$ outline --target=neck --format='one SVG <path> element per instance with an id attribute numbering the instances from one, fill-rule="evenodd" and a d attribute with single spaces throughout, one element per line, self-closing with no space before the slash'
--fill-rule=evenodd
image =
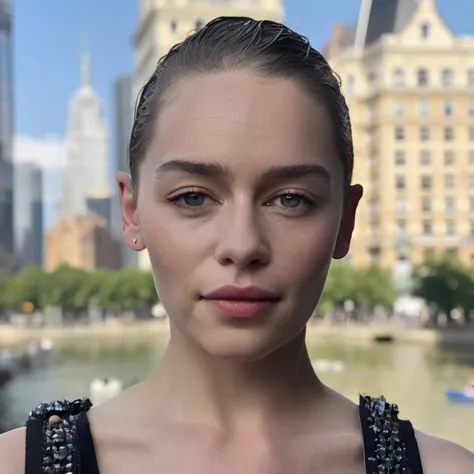
<path id="1" fill-rule="evenodd" d="M 258 421 L 294 418 L 298 411 L 304 416 L 309 404 L 313 404 L 324 395 L 324 387 L 313 371 L 305 344 L 305 334 L 304 330 L 294 339 L 264 358 L 253 362 L 230 360 L 212 356 L 187 340 L 176 328 L 172 328 L 172 336 L 159 371 L 149 382 L 153 387 L 152 392 L 161 399 L 168 415 L 184 420 L 205 423 L 234 429 L 240 424 L 245 425 L 249 420 Z"/>

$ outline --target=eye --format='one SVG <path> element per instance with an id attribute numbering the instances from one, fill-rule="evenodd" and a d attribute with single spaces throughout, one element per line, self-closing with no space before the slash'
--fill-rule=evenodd
<path id="1" fill-rule="evenodd" d="M 301 211 L 315 205 L 314 201 L 302 193 L 293 191 L 291 192 L 285 192 L 271 199 L 266 205 L 271 206 L 275 205 L 288 211 Z"/>
<path id="2" fill-rule="evenodd" d="M 293 208 L 297 208 L 298 206 L 302 204 L 306 204 L 307 202 L 303 196 L 295 194 L 287 193 L 289 194 L 285 194 L 278 197 L 280 205 L 283 207 Z"/>
<path id="3" fill-rule="evenodd" d="M 194 190 L 188 190 L 174 195 L 168 198 L 168 201 L 172 202 L 172 203 L 185 208 L 198 208 L 208 203 L 211 198 L 205 193 L 200 191 Z"/>

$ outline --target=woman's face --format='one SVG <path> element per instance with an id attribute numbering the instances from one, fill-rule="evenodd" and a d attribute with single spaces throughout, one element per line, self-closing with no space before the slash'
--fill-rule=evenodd
<path id="1" fill-rule="evenodd" d="M 348 251 L 357 204 L 361 194 L 360 188 L 351 188 L 348 206 L 343 210 L 343 168 L 335 146 L 331 121 L 323 105 L 286 79 L 258 77 L 247 72 L 224 72 L 215 75 L 183 79 L 173 86 L 155 124 L 154 137 L 140 166 L 138 196 L 136 204 L 125 177 L 120 178 L 125 236 L 128 244 L 137 251 L 147 247 L 161 300 L 168 312 L 173 329 L 212 355 L 250 360 L 261 358 L 296 337 L 304 328 L 320 297 L 331 259 L 343 257 Z M 225 286 L 235 287 L 217 292 Z"/>

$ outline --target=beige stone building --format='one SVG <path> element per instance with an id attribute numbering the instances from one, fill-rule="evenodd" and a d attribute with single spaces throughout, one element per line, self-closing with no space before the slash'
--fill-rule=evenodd
<path id="1" fill-rule="evenodd" d="M 132 92 L 133 106 L 140 90 L 149 79 L 159 59 L 163 56 L 176 44 L 184 40 L 189 34 L 203 26 L 212 19 L 221 16 L 246 16 L 258 19 L 265 19 L 282 22 L 283 18 L 283 0 L 140 0 L 139 7 L 139 20 L 134 37 L 134 48 L 135 64 L 132 85 Z M 145 269 L 151 267 L 147 252 L 143 251 L 139 254 L 138 266 Z"/>
<path id="2" fill-rule="evenodd" d="M 73 267 L 91 271 L 101 268 L 120 269 L 120 254 L 118 244 L 112 236 L 106 220 L 102 217 L 91 214 L 63 218 L 49 230 L 46 240 L 46 246 L 45 267 L 47 271 L 53 271 L 60 265 L 65 264 Z"/>
<path id="3" fill-rule="evenodd" d="M 435 0 L 363 0 L 356 27 L 336 26 L 326 51 L 332 66 L 341 78 L 351 112 L 356 153 L 355 180 L 365 186 L 365 192 L 349 261 L 355 264 L 377 263 L 387 267 L 404 260 L 416 263 L 430 256 L 445 253 L 457 254 L 466 264 L 474 264 L 474 37 L 456 37 L 438 11 Z"/>
<path id="4" fill-rule="evenodd" d="M 152 73 L 159 58 L 163 56 L 176 44 L 184 40 L 186 36 L 212 19 L 219 16 L 247 16 L 258 19 L 265 19 L 282 21 L 283 15 L 283 0 L 139 0 L 139 20 L 134 37 L 135 63 L 133 82 L 133 98 L 136 98 L 139 91 L 148 80 Z"/>

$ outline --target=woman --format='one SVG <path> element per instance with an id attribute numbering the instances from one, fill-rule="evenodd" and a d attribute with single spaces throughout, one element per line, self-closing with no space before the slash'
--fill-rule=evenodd
<path id="1" fill-rule="evenodd" d="M 242 18 L 220 18 L 211 22 L 164 56 L 140 97 L 130 144 L 130 176 L 118 174 L 125 242 L 136 251 L 148 249 L 160 298 L 170 316 L 171 338 L 159 370 L 147 380 L 85 414 L 89 403 L 43 405 L 31 415 L 27 436 L 27 472 L 102 474 L 158 473 L 361 474 L 421 473 L 434 474 L 466 474 L 474 472 L 474 455 L 450 443 L 413 432 L 409 423 L 398 421 L 396 406 L 362 396 L 360 407 L 324 386 L 312 370 L 305 344 L 305 327 L 321 295 L 331 260 L 343 258 L 348 251 L 362 187 L 351 184 L 353 157 L 351 128 L 347 107 L 338 83 L 326 61 L 301 36 L 279 24 Z M 2 474 L 24 473 L 25 430 L 18 430 L 1 437 Z"/>

